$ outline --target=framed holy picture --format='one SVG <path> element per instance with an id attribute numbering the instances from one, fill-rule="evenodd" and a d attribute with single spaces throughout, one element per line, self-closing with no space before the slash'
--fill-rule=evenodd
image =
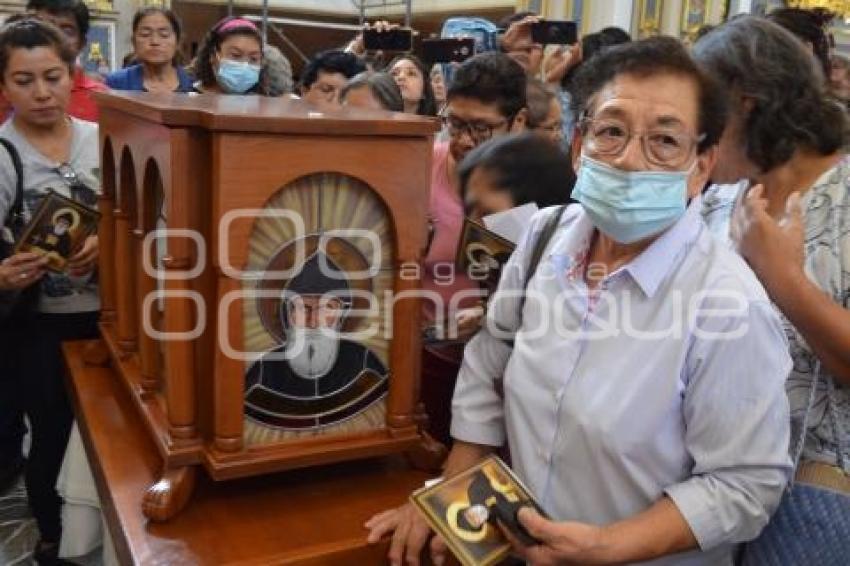
<path id="1" fill-rule="evenodd" d="M 468 470 L 453 477 L 417 491 L 411 496 L 411 500 L 435 531 L 443 537 L 452 552 L 464 566 L 490 566 L 498 563 L 508 556 L 511 547 L 502 529 L 509 531 L 513 536 L 525 544 L 531 545 L 539 543 L 529 535 L 519 522 L 517 515 L 521 508 L 528 506 L 545 515 L 528 490 L 503 461 L 496 456 L 490 456 Z"/>
<path id="2" fill-rule="evenodd" d="M 459 271 L 467 275 L 482 287 L 492 292 L 498 283 L 502 268 L 508 260 L 515 247 L 513 243 L 472 220 L 465 218 L 461 237 L 457 251 L 456 260 L 456 265 Z"/>
<path id="3" fill-rule="evenodd" d="M 638 25 L 639 37 L 646 37 L 656 35 L 660 32 L 662 0 L 640 0 L 640 8 Z"/>
<path id="4" fill-rule="evenodd" d="M 699 29 L 708 22 L 712 7 L 712 0 L 684 0 L 682 10 L 682 22 L 681 29 L 683 36 L 690 37 L 694 37 Z"/>
<path id="5" fill-rule="evenodd" d="M 71 199 L 65 197 L 51 190 L 43 199 L 16 246 L 16 252 L 33 252 L 48 258 L 47 269 L 56 272 L 64 272 L 68 259 L 83 245 L 87 237 L 94 234 L 97 230 L 100 213 Z"/>

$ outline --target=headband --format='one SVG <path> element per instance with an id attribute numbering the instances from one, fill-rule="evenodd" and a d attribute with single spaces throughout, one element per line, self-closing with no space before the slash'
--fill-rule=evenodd
<path id="1" fill-rule="evenodd" d="M 248 28 L 253 31 L 259 33 L 257 28 L 255 24 L 247 19 L 241 18 L 235 18 L 224 23 L 220 25 L 217 29 L 217 33 L 222 33 L 238 28 Z"/>

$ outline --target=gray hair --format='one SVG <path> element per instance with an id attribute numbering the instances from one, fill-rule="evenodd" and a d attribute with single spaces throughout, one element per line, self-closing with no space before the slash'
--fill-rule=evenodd
<path id="1" fill-rule="evenodd" d="M 761 18 L 743 16 L 732 20 L 714 29 L 695 43 L 692 54 L 697 63 L 718 82 L 723 90 L 730 93 L 729 101 L 732 109 L 743 113 L 740 96 L 753 100 L 753 108 L 746 114 L 743 133 L 747 157 L 763 171 L 769 171 L 787 162 L 798 148 L 804 147 L 827 156 L 843 148 L 848 140 L 848 123 L 844 110 L 829 97 L 820 69 L 814 65 L 812 56 L 795 36 L 778 25 Z"/>
<path id="2" fill-rule="evenodd" d="M 359 74 L 350 79 L 340 93 L 340 100 L 344 101 L 349 92 L 357 88 L 368 87 L 371 93 L 385 110 L 396 112 L 404 112 L 404 102 L 400 90 L 392 76 L 387 73 L 366 71 Z"/>
<path id="3" fill-rule="evenodd" d="M 293 92 L 294 86 L 291 65 L 289 61 L 277 47 L 266 44 L 263 49 L 263 66 L 267 82 L 267 96 L 281 96 Z"/>

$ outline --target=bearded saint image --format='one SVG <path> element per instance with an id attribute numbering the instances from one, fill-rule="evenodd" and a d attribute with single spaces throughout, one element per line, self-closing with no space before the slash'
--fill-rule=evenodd
<path id="1" fill-rule="evenodd" d="M 344 272 L 327 256 L 318 251 L 305 261 L 300 270 L 287 284 L 282 291 L 279 315 L 285 338 L 282 345 L 267 352 L 250 366 L 245 377 L 245 410 L 248 417 L 266 425 L 287 429 L 315 428 L 340 422 L 357 414 L 384 396 L 387 391 L 388 371 L 376 354 L 362 344 L 340 337 L 340 331 L 351 306 L 350 287 Z"/>

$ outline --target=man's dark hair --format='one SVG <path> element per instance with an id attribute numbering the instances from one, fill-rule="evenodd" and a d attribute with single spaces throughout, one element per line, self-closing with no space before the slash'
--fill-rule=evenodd
<path id="1" fill-rule="evenodd" d="M 608 26 L 597 32 L 601 39 L 603 45 L 608 46 L 631 42 L 632 38 L 630 34 L 621 28 L 614 26 Z"/>
<path id="2" fill-rule="evenodd" d="M 830 76 L 830 60 L 829 56 L 830 42 L 826 29 L 833 16 L 830 12 L 823 10 L 809 10 L 797 8 L 780 8 L 771 12 L 766 18 L 786 29 L 802 41 L 812 44 L 814 54 L 824 73 L 825 78 Z"/>
<path id="3" fill-rule="evenodd" d="M 693 80 L 698 90 L 698 134 L 702 136 L 697 148 L 700 153 L 717 144 L 725 127 L 726 115 L 725 98 L 716 83 L 697 66 L 681 42 L 676 38 L 659 36 L 607 48 L 600 53 L 583 63 L 574 81 L 573 88 L 572 108 L 577 124 L 589 111 L 594 95 L 618 76 L 625 75 L 644 77 L 666 74 L 678 75 Z"/>
<path id="4" fill-rule="evenodd" d="M 846 114 L 839 104 L 829 97 L 821 73 L 811 63 L 811 55 L 792 34 L 778 25 L 764 19 L 747 16 L 733 20 L 716 28 L 695 44 L 692 53 L 697 63 L 714 78 L 723 92 L 729 93 L 731 105 L 738 107 L 743 96 L 754 105 L 745 116 L 743 134 L 747 157 L 765 172 L 787 162 L 798 148 L 804 147 L 826 156 L 841 149 L 848 141 L 848 124 Z"/>
<path id="5" fill-rule="evenodd" d="M 88 7 L 82 0 L 29 0 L 27 4 L 27 11 L 33 12 L 38 11 L 45 11 L 54 15 L 71 15 L 75 20 L 80 33 L 81 43 L 85 44 L 87 35 L 90 25 L 90 15 Z"/>
<path id="6" fill-rule="evenodd" d="M 46 47 L 54 49 L 61 61 L 67 65 L 69 73 L 73 74 L 75 59 L 75 52 L 70 46 L 64 34 L 52 24 L 31 17 L 22 19 L 3 25 L 0 29 L 0 82 L 4 78 L 12 51 L 17 48 L 30 49 L 38 47 Z"/>
<path id="7" fill-rule="evenodd" d="M 350 91 L 359 88 L 368 88 L 373 96 L 381 105 L 386 110 L 396 112 L 404 112 L 404 102 L 400 91 L 393 77 L 387 73 L 383 72 L 376 72 L 366 71 L 357 75 L 348 81 L 344 88 L 340 92 L 340 99 L 343 103 Z"/>
<path id="8" fill-rule="evenodd" d="M 470 178 L 475 170 L 481 168 L 489 173 L 494 183 L 499 189 L 510 193 L 514 206 L 519 206 L 532 202 L 541 208 L 569 202 L 575 178 L 569 156 L 556 144 L 540 136 L 528 133 L 496 137 L 478 146 L 469 152 L 459 164 L 458 171 L 462 192 L 465 197 Z"/>
<path id="9" fill-rule="evenodd" d="M 612 26 L 604 28 L 598 32 L 585 35 L 581 40 L 582 46 L 582 60 L 587 61 L 604 50 L 613 46 L 631 42 L 632 40 L 630 35 L 622 29 Z M 582 64 L 571 68 L 567 73 L 562 81 L 562 87 L 567 90 L 572 90 L 572 84 Z"/>
<path id="10" fill-rule="evenodd" d="M 309 88 L 318 78 L 319 72 L 334 73 L 340 73 L 349 79 L 360 73 L 366 71 L 366 66 L 356 55 L 340 50 L 328 50 L 316 54 L 307 64 L 304 68 L 302 73 L 301 84 L 302 88 Z"/>
<path id="11" fill-rule="evenodd" d="M 526 106 L 526 91 L 527 79 L 525 71 L 516 61 L 502 53 L 489 52 L 477 55 L 462 63 L 457 69 L 447 91 L 447 101 L 450 102 L 453 98 L 460 97 L 475 99 L 485 104 L 496 104 L 501 114 L 507 118 L 512 118 Z"/>

